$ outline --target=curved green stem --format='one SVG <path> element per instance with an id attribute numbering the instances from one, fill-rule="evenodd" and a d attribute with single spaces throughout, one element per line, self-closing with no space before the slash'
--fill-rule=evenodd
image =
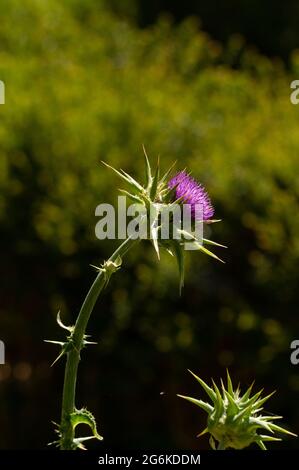
<path id="1" fill-rule="evenodd" d="M 104 271 L 100 271 L 92 285 L 82 305 L 72 333 L 72 337 L 73 347 L 67 354 L 64 379 L 60 433 L 61 433 L 60 446 L 61 450 L 70 450 L 74 448 L 74 432 L 71 420 L 71 415 L 75 409 L 75 399 L 77 375 L 80 358 L 80 352 L 84 344 L 84 336 L 89 319 L 98 297 L 107 282 L 107 278 Z M 131 247 L 137 241 L 130 238 L 128 238 L 117 248 L 108 261 L 115 262 L 118 258 L 123 256 Z"/>

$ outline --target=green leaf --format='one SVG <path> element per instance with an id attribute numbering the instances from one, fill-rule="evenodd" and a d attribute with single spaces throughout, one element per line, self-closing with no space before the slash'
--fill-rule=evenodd
<path id="1" fill-rule="evenodd" d="M 228 368 L 227 370 L 226 368 L 227 380 L 227 387 L 228 393 L 232 396 L 234 396 L 234 392 L 232 383 L 231 378 L 229 374 Z"/>
<path id="2" fill-rule="evenodd" d="M 159 186 L 160 185 L 162 186 L 168 177 L 172 170 L 176 164 L 176 161 L 175 161 L 162 177 L 159 182 Z"/>
<path id="3" fill-rule="evenodd" d="M 246 403 L 244 400 L 244 404 L 245 402 L 247 406 L 250 404 L 252 404 L 254 406 L 259 402 L 257 401 L 262 393 L 263 393 L 263 389 L 262 389 L 254 395 L 250 398 L 249 398 Z"/>
<path id="4" fill-rule="evenodd" d="M 252 405 L 248 405 L 250 406 L 247 406 L 240 411 L 234 416 L 233 420 L 236 421 L 243 419 L 246 414 L 248 418 L 249 417 L 251 413 L 252 409 Z"/>
<path id="5" fill-rule="evenodd" d="M 297 434 L 291 432 L 273 423 L 271 423 L 270 426 L 271 426 L 271 430 L 286 434 L 294 437 L 298 437 Z"/>
<path id="6" fill-rule="evenodd" d="M 209 441 L 209 443 L 212 449 L 215 450 L 216 450 L 216 445 L 214 440 L 212 436 L 210 436 Z"/>
<path id="7" fill-rule="evenodd" d="M 196 245 L 198 250 L 201 251 L 211 257 L 212 257 L 220 262 L 225 264 L 225 262 L 212 252 L 207 249 L 202 245 L 198 244 L 200 243 L 193 242 L 197 244 Z"/>
<path id="8" fill-rule="evenodd" d="M 106 287 L 109 282 L 111 275 L 117 271 L 121 266 L 122 262 L 122 258 L 118 255 L 116 259 L 113 261 L 110 259 L 106 261 L 99 267 L 92 265 L 91 266 L 97 270 L 97 271 L 102 273 L 104 277 L 104 286 Z"/>
<path id="9" fill-rule="evenodd" d="M 267 450 L 266 446 L 265 445 L 262 440 L 257 440 L 256 442 L 261 449 L 263 450 Z"/>
<path id="10" fill-rule="evenodd" d="M 74 326 L 68 326 L 64 325 L 61 319 L 60 312 L 61 311 L 58 311 L 56 319 L 58 325 L 62 328 L 70 332 L 72 332 L 74 328 Z"/>
<path id="11" fill-rule="evenodd" d="M 157 165 L 154 177 L 152 181 L 152 184 L 150 190 L 150 199 L 153 200 L 155 199 L 157 192 L 158 183 L 159 179 L 159 156 L 158 158 Z"/>
<path id="12" fill-rule="evenodd" d="M 217 223 L 222 221 L 222 219 L 207 219 L 209 220 L 205 220 L 204 223 L 209 224 Z"/>
<path id="13" fill-rule="evenodd" d="M 213 411 L 213 407 L 209 404 L 200 400 L 190 397 L 177 394 L 177 396 L 186 400 L 192 403 L 201 408 L 209 414 Z"/>
<path id="14" fill-rule="evenodd" d="M 180 229 L 178 229 L 179 234 L 180 233 L 188 239 L 191 239 L 192 241 L 188 243 L 193 243 L 197 250 L 201 251 L 206 254 L 212 257 L 225 264 L 225 262 L 212 252 L 210 251 L 206 248 L 195 238 L 193 234 L 192 234 L 187 231 Z M 216 244 L 218 246 L 224 246 L 222 245 Z M 215 244 L 216 243 L 214 242 L 211 244 Z"/>
<path id="15" fill-rule="evenodd" d="M 158 227 L 151 227 L 151 240 L 153 244 L 155 251 L 157 255 L 158 260 L 160 260 L 160 253 L 159 249 L 158 236 L 157 237 L 158 231 Z"/>
<path id="16" fill-rule="evenodd" d="M 177 230 L 176 230 L 179 235 L 183 236 L 183 238 L 189 241 L 193 241 L 198 243 L 198 241 L 196 237 L 193 234 L 186 230 L 177 228 Z"/>
<path id="17" fill-rule="evenodd" d="M 208 428 L 206 427 L 203 431 L 196 436 L 196 437 L 200 437 L 204 435 L 209 432 Z"/>
<path id="18" fill-rule="evenodd" d="M 184 284 L 184 249 L 182 245 L 181 246 L 179 242 L 173 240 L 171 244 L 171 250 L 172 252 L 176 258 L 179 271 L 179 292 L 181 296 L 181 294 Z"/>
<path id="19" fill-rule="evenodd" d="M 46 340 L 46 342 L 47 342 L 60 345 L 61 346 L 61 350 L 59 354 L 56 358 L 52 363 L 50 367 L 52 367 L 66 354 L 72 350 L 75 349 L 75 346 L 72 339 L 72 336 L 69 336 L 65 342 L 52 341 Z"/>
<path id="20" fill-rule="evenodd" d="M 85 408 L 83 408 L 79 410 L 76 409 L 73 413 L 70 414 L 71 425 L 74 430 L 80 424 L 86 424 L 90 427 L 93 434 L 93 437 L 99 440 L 103 440 L 103 437 L 98 434 L 97 430 L 96 421 L 92 413 Z"/>
<path id="21" fill-rule="evenodd" d="M 262 440 L 267 442 L 268 441 L 282 441 L 282 439 L 281 438 L 277 438 L 272 436 L 263 435 L 259 435 L 259 438 Z"/>
<path id="22" fill-rule="evenodd" d="M 65 344 L 64 342 L 51 340 L 44 340 L 44 342 L 55 344 L 62 346 Z"/>
<path id="23" fill-rule="evenodd" d="M 228 411 L 232 412 L 229 414 L 231 415 L 236 415 L 234 414 L 238 413 L 239 409 L 234 399 L 227 390 L 224 389 L 223 391 L 227 399 L 229 404 Z"/>
<path id="24" fill-rule="evenodd" d="M 251 417 L 249 420 L 250 424 L 252 424 L 257 428 L 261 428 L 265 429 L 269 432 L 274 433 L 273 429 L 272 431 L 272 426 L 270 426 L 270 423 L 265 422 L 261 419 L 258 418 L 260 417 L 253 418 L 255 417 Z"/>
<path id="25" fill-rule="evenodd" d="M 96 438 L 93 434 L 92 436 L 88 436 L 80 438 L 74 438 L 74 443 L 76 448 L 78 448 L 82 450 L 87 450 L 83 443 L 84 442 L 91 439 L 95 439 Z"/>
<path id="26" fill-rule="evenodd" d="M 151 240 L 155 249 L 158 259 L 159 260 L 160 260 L 160 256 L 158 238 L 158 233 L 160 229 L 158 223 L 160 211 L 158 206 L 156 204 L 152 204 L 150 214 L 151 212 L 151 216 L 154 214 L 153 220 L 150 221 L 150 230 Z"/>
<path id="27" fill-rule="evenodd" d="M 200 384 L 205 391 L 213 402 L 214 403 L 216 402 L 217 398 L 216 394 L 213 389 L 206 384 L 201 378 L 196 375 L 190 370 L 188 370 L 193 376 Z"/>
<path id="28" fill-rule="evenodd" d="M 201 240 L 203 240 L 203 244 L 204 243 L 215 246 L 225 248 L 227 248 L 227 246 L 223 245 L 208 239 L 204 238 Z"/>
<path id="29" fill-rule="evenodd" d="M 123 174 L 127 179 L 131 185 L 137 189 L 142 193 L 144 190 L 144 188 L 130 175 L 123 170 L 121 168 L 121 174 Z"/>
<path id="30" fill-rule="evenodd" d="M 215 419 L 219 419 L 216 417 L 220 417 L 224 410 L 224 406 L 221 394 L 219 389 L 213 379 L 212 378 L 212 382 L 216 395 L 215 408 L 216 412 Z"/>
<path id="31" fill-rule="evenodd" d="M 267 421 L 278 420 L 282 419 L 284 417 L 275 415 L 271 415 L 269 416 L 261 416 L 262 419 Z M 257 412 L 257 410 L 254 411 Z"/>
<path id="32" fill-rule="evenodd" d="M 149 161 L 144 145 L 142 145 L 145 159 L 146 178 L 146 186 L 147 190 L 150 190 L 152 183 L 152 178 L 151 169 Z"/>
<path id="33" fill-rule="evenodd" d="M 153 246 L 155 249 L 156 254 L 159 261 L 160 261 L 160 252 L 159 248 L 158 235 L 159 227 L 153 226 L 152 225 L 150 229 L 151 233 L 151 239 Z"/>
<path id="34" fill-rule="evenodd" d="M 138 193 L 143 192 L 143 189 L 141 185 L 133 178 L 128 174 L 122 170 L 120 171 L 119 171 L 105 162 L 103 160 L 102 162 L 103 164 L 110 169 L 111 169 L 122 179 L 127 183 L 134 189 L 137 190 Z"/>
<path id="35" fill-rule="evenodd" d="M 260 407 L 272 396 L 277 392 L 275 391 L 273 391 L 273 392 L 266 396 L 266 397 L 258 399 L 256 402 L 255 404 L 254 402 L 254 407 Z"/>
<path id="36" fill-rule="evenodd" d="M 138 197 L 138 196 L 128 192 L 128 191 L 121 189 L 118 190 L 125 195 L 134 202 L 140 204 L 144 204 L 144 202 L 142 198 Z"/>
<path id="37" fill-rule="evenodd" d="M 244 403 L 242 402 L 247 402 L 249 398 L 253 387 L 255 382 L 253 381 L 252 383 L 241 398 L 240 401 L 240 402 Z"/>

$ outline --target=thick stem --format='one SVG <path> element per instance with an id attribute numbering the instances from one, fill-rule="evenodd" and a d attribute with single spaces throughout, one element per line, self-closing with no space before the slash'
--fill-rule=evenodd
<path id="1" fill-rule="evenodd" d="M 61 423 L 60 427 L 61 437 L 60 446 L 61 450 L 70 450 L 74 448 L 74 433 L 70 418 L 71 414 L 75 409 L 75 399 L 77 375 L 80 358 L 80 351 L 83 346 L 85 331 L 92 311 L 99 295 L 106 284 L 106 279 L 104 274 L 101 270 L 97 276 L 90 289 L 82 305 L 72 334 L 72 338 L 74 347 L 67 353 L 67 357 L 65 369 L 62 404 Z M 116 250 L 109 259 L 109 261 L 115 262 L 120 255 L 121 258 L 136 241 L 128 238 Z"/>

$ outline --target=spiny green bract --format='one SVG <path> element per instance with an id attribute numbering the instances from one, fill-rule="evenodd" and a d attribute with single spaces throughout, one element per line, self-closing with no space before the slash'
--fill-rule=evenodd
<path id="1" fill-rule="evenodd" d="M 221 392 L 212 379 L 213 387 L 209 387 L 203 380 L 190 371 L 205 391 L 211 400 L 212 404 L 191 397 L 179 395 L 178 396 L 185 399 L 198 406 L 208 413 L 207 426 L 199 436 L 209 432 L 211 435 L 210 440 L 210 444 L 213 449 L 216 448 L 214 439 L 218 441 L 218 450 L 227 448 L 242 449 L 253 443 L 258 444 L 261 449 L 266 450 L 265 442 L 270 441 L 280 441 L 280 438 L 274 437 L 273 433 L 278 432 L 291 435 L 297 437 L 296 435 L 273 423 L 274 420 L 281 419 L 281 416 L 262 414 L 263 404 L 272 396 L 274 392 L 262 398 L 262 390 L 251 396 L 253 384 L 248 388 L 242 395 L 239 386 L 234 391 L 231 379 L 227 370 L 227 389 L 221 379 Z"/>
<path id="2" fill-rule="evenodd" d="M 92 435 L 84 437 L 73 438 L 71 444 L 71 449 L 74 450 L 79 449 L 86 450 L 84 442 L 91 439 L 103 440 L 102 436 L 98 434 L 96 423 L 96 421 L 92 413 L 85 408 L 76 409 L 70 414 L 69 418 L 71 422 L 72 427 L 74 431 L 79 424 L 84 424 L 88 425 L 92 432 Z M 59 437 L 59 439 L 55 441 L 50 443 L 49 445 L 61 446 L 62 430 L 61 426 L 54 423 L 56 426 L 56 430 L 55 430 Z"/>

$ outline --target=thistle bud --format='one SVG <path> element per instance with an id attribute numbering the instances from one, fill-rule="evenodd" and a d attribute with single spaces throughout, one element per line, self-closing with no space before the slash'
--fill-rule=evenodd
<path id="1" fill-rule="evenodd" d="M 235 390 L 227 370 L 227 385 L 226 389 L 221 379 L 221 391 L 213 380 L 212 387 L 208 386 L 203 380 L 190 371 L 208 395 L 212 403 L 205 402 L 191 397 L 178 395 L 181 398 L 187 400 L 206 411 L 208 415 L 207 426 L 197 437 L 204 435 L 202 434 L 210 433 L 210 444 L 213 449 L 216 449 L 215 441 L 218 441 L 217 450 L 223 450 L 228 448 L 239 449 L 243 449 L 255 442 L 261 449 L 266 450 L 265 442 L 270 441 L 280 441 L 281 439 L 274 436 L 275 432 L 286 434 L 296 437 L 296 435 L 272 422 L 283 417 L 269 414 L 263 412 L 263 404 L 272 396 L 274 392 L 267 396 L 262 397 L 263 389 L 251 396 L 253 384 L 242 395 L 239 386 Z"/>

